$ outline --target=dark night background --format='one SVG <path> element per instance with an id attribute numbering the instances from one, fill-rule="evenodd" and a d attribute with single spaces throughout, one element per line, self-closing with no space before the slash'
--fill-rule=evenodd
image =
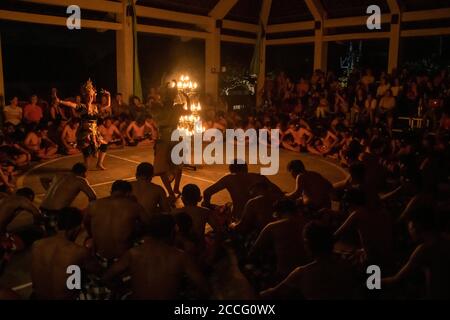
<path id="1" fill-rule="evenodd" d="M 5 88 L 8 100 L 12 95 L 19 95 L 23 100 L 33 93 L 47 97 L 51 86 L 57 86 L 62 97 L 77 95 L 80 84 L 90 77 L 98 87 L 116 92 L 115 50 L 115 31 L 100 32 L 92 29 L 70 30 L 62 27 L 0 21 L 4 70 Z M 184 39 L 143 34 L 139 34 L 139 55 L 144 96 L 150 87 L 159 85 L 162 76 L 176 72 L 189 72 L 201 83 L 204 77 L 204 42 L 200 40 Z M 303 44 L 286 46 L 269 46 L 267 52 L 267 73 L 285 69 L 294 80 L 312 71 L 314 44 Z M 401 39 L 400 64 L 416 61 L 434 56 L 448 65 L 450 58 L 450 37 L 413 38 Z M 222 62 L 228 69 L 238 67 L 249 68 L 254 46 L 222 42 Z M 387 65 L 388 40 L 368 40 L 363 42 L 362 48 L 363 54 L 362 65 L 369 65 L 375 69 L 385 69 Z M 348 46 L 347 42 L 330 42 L 329 47 L 328 69 L 339 71 L 339 58 L 345 56 Z"/>

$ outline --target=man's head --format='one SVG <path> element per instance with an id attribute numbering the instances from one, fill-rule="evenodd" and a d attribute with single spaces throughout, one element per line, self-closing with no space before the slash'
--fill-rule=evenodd
<path id="1" fill-rule="evenodd" d="M 24 197 L 31 201 L 34 201 L 35 195 L 34 191 L 30 188 L 26 187 L 22 188 L 21 188 L 16 191 L 16 195 L 19 196 Z"/>
<path id="2" fill-rule="evenodd" d="M 412 239 L 416 241 L 420 240 L 424 234 L 436 232 L 437 228 L 436 220 L 436 216 L 434 208 L 430 205 L 423 205 L 425 206 L 420 206 L 414 210 L 410 212 L 408 224 L 408 230 Z"/>
<path id="3" fill-rule="evenodd" d="M 137 126 L 142 127 L 145 123 L 145 116 L 140 115 L 140 116 L 137 117 L 136 122 Z"/>
<path id="4" fill-rule="evenodd" d="M 111 117 L 107 117 L 104 119 L 104 123 L 103 124 L 105 128 L 110 128 L 113 122 L 112 121 Z"/>
<path id="5" fill-rule="evenodd" d="M 33 104 L 37 104 L 38 100 L 38 99 L 37 95 L 33 94 L 35 95 L 32 95 L 30 99 L 32 105 Z"/>
<path id="6" fill-rule="evenodd" d="M 182 192 L 182 197 L 181 197 L 184 204 L 185 205 L 193 205 L 193 206 L 197 205 L 197 203 L 201 201 L 202 197 L 201 196 L 201 192 L 198 186 L 194 184 L 188 184 L 183 187 Z"/>
<path id="7" fill-rule="evenodd" d="M 136 177 L 137 179 L 150 180 L 153 178 L 154 170 L 154 169 L 153 165 L 147 162 L 143 162 L 139 164 L 136 169 Z"/>
<path id="8" fill-rule="evenodd" d="M 273 208 L 274 210 L 275 215 L 279 217 L 290 216 L 296 214 L 298 211 L 295 201 L 288 199 L 281 199 L 275 203 Z"/>
<path id="9" fill-rule="evenodd" d="M 306 170 L 304 165 L 302 161 L 300 160 L 293 160 L 288 163 L 287 167 L 288 173 L 289 171 L 294 178 L 295 178 L 300 174 L 304 173 Z"/>
<path id="10" fill-rule="evenodd" d="M 40 137 L 46 137 L 48 133 L 48 127 L 44 124 L 34 124 L 34 129 L 31 129 Z"/>
<path id="11" fill-rule="evenodd" d="M 146 228 L 146 234 L 156 240 L 169 241 L 173 239 L 175 232 L 175 225 L 176 225 L 174 217 L 172 215 L 159 213 L 152 215 Z"/>
<path id="12" fill-rule="evenodd" d="M 114 196 L 130 196 L 132 193 L 132 186 L 128 181 L 122 180 L 116 180 L 113 184 L 111 190 L 111 195 Z"/>
<path id="13" fill-rule="evenodd" d="M 15 96 L 10 100 L 10 104 L 13 106 L 17 106 L 19 102 L 18 98 L 19 97 Z"/>
<path id="14" fill-rule="evenodd" d="M 81 225 L 83 218 L 81 211 L 77 208 L 71 207 L 68 207 L 64 208 L 58 213 L 57 222 L 59 230 L 69 231 L 79 227 Z"/>
<path id="15" fill-rule="evenodd" d="M 74 175 L 82 177 L 86 178 L 87 174 L 87 168 L 84 163 L 79 162 L 74 165 L 73 166 L 71 170 Z"/>
<path id="16" fill-rule="evenodd" d="M 123 100 L 122 94 L 121 93 L 117 93 L 115 97 L 116 101 L 119 103 L 121 103 Z"/>
<path id="17" fill-rule="evenodd" d="M 68 123 L 71 128 L 72 129 L 74 130 L 78 128 L 80 123 L 80 120 L 77 118 L 72 118 Z"/>
<path id="18" fill-rule="evenodd" d="M 239 159 L 235 159 L 232 161 L 234 162 L 229 165 L 229 169 L 230 173 L 246 173 L 248 172 L 248 168 L 247 163 L 243 160 Z"/>
<path id="19" fill-rule="evenodd" d="M 133 96 L 132 99 L 132 103 L 137 106 L 141 106 L 141 101 L 139 97 L 135 96 Z"/>
<path id="20" fill-rule="evenodd" d="M 304 227 L 303 231 L 304 245 L 306 250 L 309 251 L 312 256 L 315 257 L 332 254 L 334 243 L 333 234 L 329 228 L 325 226 L 320 224 L 319 222 L 314 221 L 309 223 Z"/>

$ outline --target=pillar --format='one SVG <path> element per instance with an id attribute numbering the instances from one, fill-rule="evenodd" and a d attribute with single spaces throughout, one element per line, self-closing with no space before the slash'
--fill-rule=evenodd
<path id="1" fill-rule="evenodd" d="M 221 71 L 220 40 L 221 31 L 220 30 L 220 23 L 216 23 L 218 22 L 214 20 L 209 28 L 209 33 L 205 41 L 205 93 L 211 96 L 214 101 L 218 102 L 219 80 L 219 72 Z"/>
<path id="2" fill-rule="evenodd" d="M 327 72 L 328 47 L 328 42 L 324 41 L 323 38 L 324 34 L 324 30 L 323 21 L 315 21 L 316 28 L 315 26 L 314 47 L 314 58 L 313 71 L 318 69 Z"/>
<path id="3" fill-rule="evenodd" d="M 122 0 L 123 6 L 123 13 L 119 14 L 117 19 L 122 25 L 122 29 L 116 31 L 116 55 L 117 89 L 123 96 L 126 101 L 133 93 L 133 47 L 133 41 L 132 18 L 127 16 L 127 0 Z"/>

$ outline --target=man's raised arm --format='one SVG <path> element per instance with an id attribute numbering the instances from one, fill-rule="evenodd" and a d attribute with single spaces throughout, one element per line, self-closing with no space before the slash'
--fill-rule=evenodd
<path id="1" fill-rule="evenodd" d="M 89 201 L 93 201 L 97 199 L 97 196 L 95 192 L 88 182 L 87 179 L 83 178 L 80 178 L 79 180 L 79 184 L 80 190 L 84 193 L 85 193 L 89 200 Z"/>
<path id="2" fill-rule="evenodd" d="M 210 206 L 210 201 L 212 196 L 217 193 L 226 188 L 226 180 L 225 180 L 227 176 L 225 176 L 212 185 L 203 191 L 203 200 L 204 198 L 203 205 L 206 206 Z"/>

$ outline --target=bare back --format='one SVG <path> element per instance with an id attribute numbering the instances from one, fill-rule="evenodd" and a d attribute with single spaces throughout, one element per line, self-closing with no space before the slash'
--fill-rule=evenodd
<path id="1" fill-rule="evenodd" d="M 125 197 L 109 197 L 94 201 L 88 208 L 87 219 L 94 243 L 95 249 L 97 253 L 104 258 L 111 259 L 120 257 L 127 249 L 131 247 L 136 226 L 140 213 L 143 209 L 136 201 L 131 198 Z"/>
<path id="2" fill-rule="evenodd" d="M 277 263 L 277 270 L 280 276 L 286 276 L 297 266 L 305 264 L 308 260 L 307 254 L 304 248 L 302 232 L 304 226 L 307 222 L 301 217 L 291 217 L 293 218 L 284 219 L 270 224 L 266 227 L 270 233 L 270 237 L 272 241 L 272 245 L 276 255 Z"/>
<path id="3" fill-rule="evenodd" d="M 77 292 L 72 290 L 67 290 L 66 282 L 69 275 L 66 272 L 69 265 L 77 265 L 82 267 L 88 258 L 89 254 L 87 249 L 67 240 L 62 235 L 58 235 L 53 237 L 37 241 L 33 246 L 32 251 L 31 274 L 33 289 L 37 299 L 75 299 Z"/>
<path id="4" fill-rule="evenodd" d="M 152 215 L 156 213 L 163 212 L 168 212 L 170 209 L 169 203 L 168 203 L 165 190 L 160 186 L 153 183 L 140 180 L 131 182 L 133 194 L 136 198 L 138 202 L 145 210 L 141 212 L 140 217 L 143 223 L 147 223 Z"/>
<path id="5" fill-rule="evenodd" d="M 149 299 L 164 300 L 177 298 L 183 276 L 187 275 L 190 279 L 199 284 L 202 277 L 189 258 L 184 252 L 177 249 L 162 242 L 146 239 L 144 244 L 140 247 L 134 248 L 129 251 L 131 281 L 131 285 L 133 293 L 133 299 Z"/>
<path id="6" fill-rule="evenodd" d="M 46 209 L 53 210 L 59 210 L 66 207 L 70 206 L 80 192 L 82 192 L 86 194 L 91 201 L 96 198 L 95 192 L 89 185 L 89 184 L 85 178 L 79 177 L 72 174 L 67 174 L 54 177 L 51 184 L 41 205 L 41 207 Z"/>

